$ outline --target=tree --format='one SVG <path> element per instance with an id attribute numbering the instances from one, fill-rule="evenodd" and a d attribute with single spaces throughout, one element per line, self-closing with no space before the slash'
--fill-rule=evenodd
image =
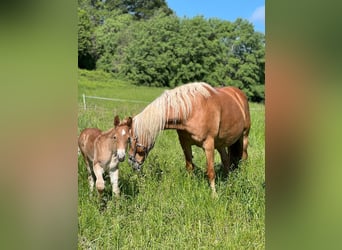
<path id="1" fill-rule="evenodd" d="M 170 82 L 174 75 L 175 69 L 175 56 L 173 52 L 175 47 L 175 39 L 179 29 L 179 25 L 178 18 L 174 16 L 166 16 L 165 14 L 159 13 L 159 15 L 152 18 L 147 21 L 141 22 L 136 22 L 131 28 L 132 39 L 125 49 L 125 55 L 123 73 L 136 84 L 152 86 L 169 86 Z"/>
<path id="2" fill-rule="evenodd" d="M 227 59 L 228 57 L 227 66 L 229 78 L 228 83 L 238 87 L 244 91 L 250 99 L 258 99 L 263 98 L 264 92 L 264 85 L 265 81 L 264 76 L 264 58 L 265 54 L 264 49 L 265 49 L 264 36 L 260 33 L 255 32 L 251 23 L 242 19 L 237 19 L 234 23 L 231 32 L 226 36 Z"/>
<path id="3" fill-rule="evenodd" d="M 141 1 L 133 0 L 107 0 L 105 3 L 107 7 L 110 11 L 115 10 L 120 10 L 124 13 L 126 13 L 130 14 L 134 16 L 136 20 L 145 20 L 150 18 L 153 17 L 156 11 L 160 11 L 167 15 L 169 15 L 173 14 L 173 11 L 168 7 L 166 2 L 164 1 L 166 0 L 139 0 Z"/>
<path id="4" fill-rule="evenodd" d="M 84 9 L 78 8 L 78 67 L 81 68 L 90 69 L 94 69 L 95 67 L 96 57 L 93 44 L 93 38 L 94 26 L 88 14 Z"/>
<path id="5" fill-rule="evenodd" d="M 236 86 L 245 91 L 250 100 L 262 100 L 264 95 L 264 35 L 255 32 L 252 25 L 248 21 L 240 19 L 233 23 L 216 19 L 207 20 L 200 16 L 189 19 L 182 19 L 172 16 L 158 15 L 144 22 L 136 22 L 130 34 L 134 34 L 131 41 L 125 49 L 126 53 L 123 62 L 124 74 L 136 84 L 152 86 L 165 86 L 172 87 L 189 82 L 198 81 L 205 81 L 214 86 L 223 85 L 231 85 Z"/>
<path id="6" fill-rule="evenodd" d="M 79 0 L 78 18 L 79 16 L 78 39 L 79 47 L 78 51 L 79 67 L 90 69 L 99 69 L 114 73 L 119 77 L 123 77 L 138 85 L 173 87 L 189 82 L 198 81 L 204 81 L 214 86 L 223 85 L 229 85 L 236 86 L 243 90 L 252 101 L 264 101 L 265 67 L 265 34 L 255 32 L 252 24 L 245 20 L 239 18 L 234 22 L 225 21 L 218 19 L 206 19 L 201 16 L 190 18 L 179 18 L 173 14 L 164 0 L 137 1 L 131 0 Z"/>
<path id="7" fill-rule="evenodd" d="M 112 11 L 111 17 L 106 18 L 103 24 L 97 27 L 95 31 L 96 43 L 96 50 L 99 58 L 96 63 L 96 68 L 115 73 L 120 73 L 120 68 L 124 54 L 124 49 L 130 42 L 130 36 L 129 27 L 132 23 L 132 16 L 128 14 L 120 14 L 120 12 L 116 12 L 115 15 Z"/>

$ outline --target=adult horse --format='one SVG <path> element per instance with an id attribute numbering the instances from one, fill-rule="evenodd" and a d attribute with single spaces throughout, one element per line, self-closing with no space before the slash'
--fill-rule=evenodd
<path id="1" fill-rule="evenodd" d="M 237 166 L 240 159 L 247 159 L 248 136 L 251 124 L 249 111 L 249 107 L 246 95 L 239 88 L 231 87 L 213 88 L 209 84 L 201 82 L 186 84 L 165 92 L 151 103 L 140 113 L 133 118 L 131 141 L 129 152 L 129 160 L 134 169 L 140 169 L 149 152 L 153 147 L 156 139 L 160 131 L 164 129 L 176 129 L 185 157 L 186 163 L 186 167 L 189 171 L 193 170 L 191 145 L 195 145 L 203 148 L 205 152 L 207 167 L 207 174 L 210 186 L 214 194 L 216 194 L 215 183 L 214 158 L 214 150 L 217 149 L 220 154 L 224 170 L 227 174 L 231 167 Z"/>
<path id="2" fill-rule="evenodd" d="M 130 117 L 120 122 L 119 116 L 115 116 L 114 121 L 114 127 L 104 132 L 96 128 L 87 128 L 82 131 L 79 137 L 78 142 L 79 148 L 85 161 L 88 173 L 88 179 L 91 193 L 93 190 L 96 179 L 96 187 L 100 195 L 102 194 L 105 186 L 104 183 L 103 175 L 105 171 L 109 172 L 110 179 L 112 186 L 112 191 L 116 196 L 120 196 L 120 190 L 118 186 L 119 170 L 118 163 L 124 161 L 132 122 L 132 118 Z"/>

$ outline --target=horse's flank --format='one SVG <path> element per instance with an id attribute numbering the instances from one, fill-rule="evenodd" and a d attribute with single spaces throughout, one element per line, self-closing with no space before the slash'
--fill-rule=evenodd
<path id="1" fill-rule="evenodd" d="M 154 144 L 159 132 L 164 129 L 166 124 L 176 124 L 180 122 L 180 119 L 186 120 L 189 115 L 192 111 L 194 103 L 193 101 L 196 95 L 200 95 L 206 98 L 210 97 L 211 95 L 210 91 L 215 92 L 217 91 L 208 84 L 203 82 L 196 82 L 198 83 L 185 84 L 171 90 L 167 90 L 159 97 L 151 103 L 139 114 L 133 118 L 134 130 L 135 135 L 139 136 L 139 141 L 148 147 Z"/>
<path id="2" fill-rule="evenodd" d="M 102 131 L 100 129 L 96 128 L 85 128 L 81 133 L 78 140 L 78 145 L 81 153 L 84 158 L 85 161 L 88 161 L 92 163 L 92 162 L 94 159 L 94 142 L 96 138 L 100 135 L 101 135 Z"/>
<path id="3" fill-rule="evenodd" d="M 101 133 L 101 135 L 97 137 L 94 143 L 95 150 L 94 161 L 94 165 L 98 163 L 99 162 L 104 166 L 110 162 L 111 161 L 111 157 L 112 155 L 116 156 L 117 152 L 117 148 L 115 143 L 113 143 L 113 137 L 115 132 L 115 128 L 111 128 L 111 129 Z"/>

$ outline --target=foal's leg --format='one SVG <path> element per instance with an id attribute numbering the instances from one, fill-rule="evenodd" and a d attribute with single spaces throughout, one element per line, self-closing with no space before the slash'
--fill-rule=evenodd
<path id="1" fill-rule="evenodd" d="M 203 144 L 203 149 L 204 147 L 207 163 L 207 174 L 210 186 L 212 190 L 212 196 L 215 197 L 217 196 L 215 184 L 215 179 L 214 160 L 214 140 L 211 138 L 207 138 L 205 142 Z"/>
<path id="2" fill-rule="evenodd" d="M 109 171 L 110 179 L 112 186 L 112 191 L 115 195 L 117 197 L 121 196 L 120 195 L 120 191 L 118 183 L 119 179 L 119 161 L 117 156 L 112 156 L 112 158 L 109 167 Z"/>
<path id="3" fill-rule="evenodd" d="M 94 166 L 94 173 L 96 177 L 96 187 L 98 191 L 100 196 L 101 196 L 105 188 L 105 183 L 103 177 L 104 170 L 98 161 Z"/>
<path id="4" fill-rule="evenodd" d="M 92 167 L 93 163 L 90 159 L 86 159 L 86 164 L 88 175 L 88 180 L 91 194 L 93 192 L 95 183 L 95 176 L 92 170 Z"/>
<path id="5" fill-rule="evenodd" d="M 194 170 L 194 166 L 192 162 L 192 155 L 191 144 L 187 141 L 186 136 L 183 131 L 179 130 L 177 130 L 178 135 L 181 146 L 182 147 L 185 158 L 186 164 L 186 169 L 190 172 L 192 172 Z"/>

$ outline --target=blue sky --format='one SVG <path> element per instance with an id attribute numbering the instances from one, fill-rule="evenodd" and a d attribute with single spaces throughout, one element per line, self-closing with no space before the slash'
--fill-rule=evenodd
<path id="1" fill-rule="evenodd" d="M 182 17 L 186 17 L 191 18 L 197 15 L 202 15 L 206 18 L 210 18 L 214 17 L 225 20 L 232 21 L 232 22 L 239 18 L 247 19 L 249 21 L 254 24 L 254 30 L 265 33 L 265 0 L 198 0 L 166 0 L 169 7 L 175 12 L 177 16 Z"/>

